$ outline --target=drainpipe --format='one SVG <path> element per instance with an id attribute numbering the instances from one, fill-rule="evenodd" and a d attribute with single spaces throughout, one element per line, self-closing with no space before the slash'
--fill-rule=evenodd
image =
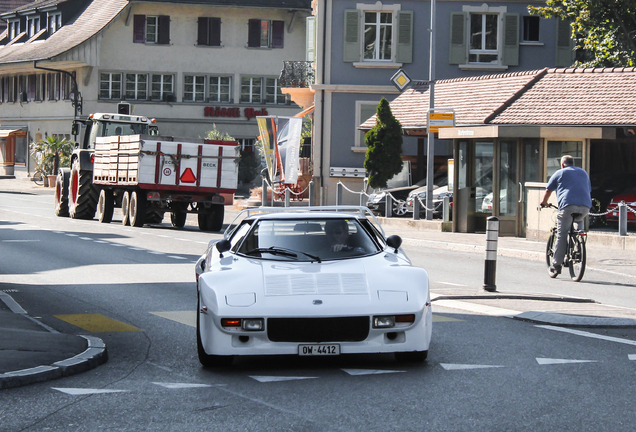
<path id="1" fill-rule="evenodd" d="M 320 186 L 321 200 L 320 205 L 324 204 L 322 201 L 322 193 L 324 186 L 324 174 L 323 176 L 324 169 L 323 165 L 324 139 L 324 117 L 325 107 L 324 108 L 325 93 L 324 88 L 321 92 L 321 113 L 320 136 Z M 322 84 L 325 85 L 326 53 L 326 40 L 327 8 L 327 0 L 324 0 L 323 23 L 322 62 Z"/>

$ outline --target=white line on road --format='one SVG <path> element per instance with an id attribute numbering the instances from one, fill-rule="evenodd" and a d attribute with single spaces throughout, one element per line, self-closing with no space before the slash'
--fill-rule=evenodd
<path id="1" fill-rule="evenodd" d="M 636 341 L 607 336 L 600 335 L 593 333 L 583 331 L 560 327 L 548 325 L 536 325 L 536 327 L 541 328 L 568 333 L 580 336 L 603 340 L 636 346 Z"/>

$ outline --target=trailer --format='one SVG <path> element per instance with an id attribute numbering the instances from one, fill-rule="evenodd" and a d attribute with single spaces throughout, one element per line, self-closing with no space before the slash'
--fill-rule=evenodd
<path id="1" fill-rule="evenodd" d="M 233 195 L 237 188 L 238 176 L 239 147 L 236 141 L 219 141 L 163 136 L 153 133 L 153 120 L 137 116 L 99 113 L 89 116 L 82 146 L 72 154 L 71 168 L 61 168 L 57 174 L 55 197 L 55 213 L 59 216 L 68 216 L 79 219 L 92 219 L 96 216 L 101 223 L 111 223 L 116 208 L 121 210 L 121 223 L 138 227 L 148 223 L 161 223 L 165 213 L 170 213 L 170 219 L 173 226 L 179 229 L 185 225 L 188 213 L 197 214 L 199 229 L 206 231 L 220 231 L 223 226 L 225 197 Z"/>

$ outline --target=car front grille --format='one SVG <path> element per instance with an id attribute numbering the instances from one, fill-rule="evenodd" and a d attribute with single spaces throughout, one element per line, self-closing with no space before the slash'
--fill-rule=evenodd
<path id="1" fill-rule="evenodd" d="M 269 318 L 267 321 L 267 332 L 269 340 L 275 342 L 351 342 L 362 341 L 366 339 L 369 333 L 369 325 L 370 321 L 368 316 L 363 316 L 359 317 L 305 318 Z"/>

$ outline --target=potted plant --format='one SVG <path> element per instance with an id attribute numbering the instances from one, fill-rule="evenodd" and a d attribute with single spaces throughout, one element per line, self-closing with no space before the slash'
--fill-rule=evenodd
<path id="1" fill-rule="evenodd" d="M 56 136 L 49 136 L 44 139 L 31 143 L 30 149 L 36 163 L 35 169 L 34 173 L 44 173 L 46 181 L 45 186 L 54 186 L 56 174 L 59 168 L 70 166 L 70 157 L 74 148 L 74 144 L 65 138 L 60 138 Z"/>

